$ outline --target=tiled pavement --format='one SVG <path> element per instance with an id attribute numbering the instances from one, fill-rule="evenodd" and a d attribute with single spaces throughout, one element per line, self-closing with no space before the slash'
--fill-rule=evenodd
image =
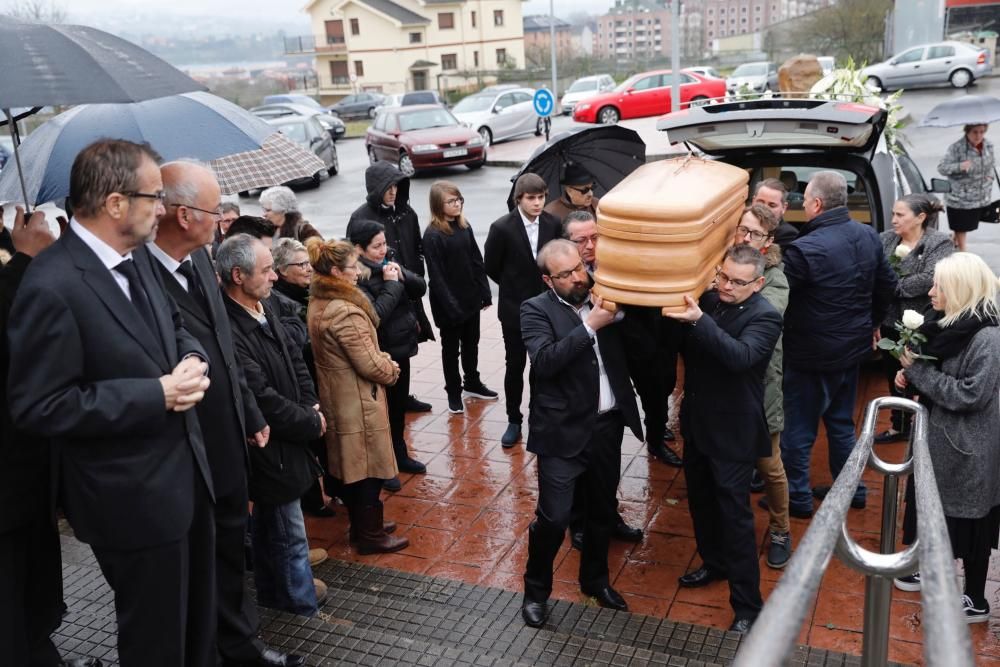
<path id="1" fill-rule="evenodd" d="M 316 571 L 330 586 L 330 599 L 317 620 L 264 612 L 265 636 L 272 642 L 311 651 L 311 664 L 681 664 L 726 663 L 734 648 L 734 639 L 723 632 L 731 620 L 726 583 L 719 582 L 702 589 L 678 589 L 677 577 L 698 564 L 682 474 L 647 457 L 643 445 L 629 434 L 623 443 L 620 506 L 627 523 L 645 528 L 646 537 L 640 544 L 613 543 L 610 558 L 613 585 L 625 596 L 634 615 L 613 613 L 593 607 L 575 583 L 579 555 L 565 544 L 557 559 L 554 597 L 558 599 L 551 622 L 539 632 L 523 627 L 516 614 L 526 553 L 527 528 L 538 492 L 533 457 L 520 445 L 505 451 L 498 442 L 506 423 L 503 402 L 466 401 L 465 415 L 450 415 L 446 409 L 438 346 L 430 342 L 413 361 L 413 392 L 434 405 L 433 413 L 409 416 L 409 441 L 416 457 L 428 464 L 428 475 L 404 476 L 401 492 L 384 495 L 387 517 L 400 523 L 399 533 L 410 538 L 410 547 L 393 555 L 358 556 L 348 547 L 346 511 L 331 519 L 307 519 L 312 546 L 327 548 L 332 558 Z M 795 664 L 854 664 L 860 649 L 864 579 L 833 559 L 798 640 L 811 649 L 797 651 Z M 66 596 L 70 610 L 57 638 L 64 652 L 114 655 L 112 598 L 85 547 L 64 536 Z M 890 661 L 921 664 L 921 614 L 918 594 L 893 590 Z M 971 626 L 977 665 L 1000 664 L 1000 561 L 993 561 L 986 594 L 995 612 L 990 623 Z M 871 470 L 864 475 L 869 487 L 868 508 L 849 513 L 850 530 L 863 546 L 876 549 L 881 512 L 881 480 Z M 479 365 L 487 385 L 502 388 L 503 348 L 493 309 L 484 313 Z M 868 400 L 884 392 L 883 380 L 875 373 L 862 378 L 858 415 Z M 813 466 L 813 483 L 830 482 L 822 433 Z M 768 568 L 761 556 L 762 589 L 766 597 L 781 574 Z M 879 454 L 891 461 L 903 457 L 903 444 L 880 446 Z M 763 549 L 768 516 L 754 504 L 755 520 Z M 792 518 L 792 532 L 796 545 L 809 522 Z"/>

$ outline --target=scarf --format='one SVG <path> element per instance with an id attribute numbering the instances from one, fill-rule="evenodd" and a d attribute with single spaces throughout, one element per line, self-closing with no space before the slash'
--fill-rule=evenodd
<path id="1" fill-rule="evenodd" d="M 275 290 L 304 306 L 308 304 L 309 294 L 309 288 L 296 285 L 289 282 L 280 277 L 272 286 Z"/>
<path id="2" fill-rule="evenodd" d="M 963 315 L 957 320 L 948 326 L 942 327 L 940 323 L 943 313 L 929 308 L 928 317 L 924 324 L 920 327 L 919 332 L 927 337 L 927 343 L 922 346 L 922 353 L 936 358 L 935 365 L 940 369 L 944 361 L 959 354 L 966 348 L 973 337 L 983 328 L 1000 325 L 996 318 L 988 317 L 984 319 L 969 313 Z"/>

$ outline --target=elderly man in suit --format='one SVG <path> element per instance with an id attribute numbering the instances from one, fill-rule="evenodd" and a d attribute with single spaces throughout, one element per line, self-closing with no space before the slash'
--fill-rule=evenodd
<path id="1" fill-rule="evenodd" d="M 11 316 L 9 405 L 15 426 L 53 440 L 53 467 L 65 513 L 78 538 L 90 545 L 115 596 L 119 659 L 123 666 L 215 665 L 214 523 L 212 517 L 213 483 L 194 407 L 202 400 L 209 385 L 206 350 L 186 330 L 143 243 L 155 237 L 157 217 L 163 214 L 163 191 L 157 156 L 149 147 L 119 140 L 100 140 L 81 151 L 71 169 L 70 192 L 75 216 L 60 239 L 31 263 L 20 286 Z"/>
<path id="2" fill-rule="evenodd" d="M 564 166 L 560 181 L 562 188 L 561 196 L 548 203 L 544 210 L 563 222 L 571 212 L 580 211 L 588 212 L 595 218 L 599 201 L 594 194 L 594 178 L 586 168 L 576 163 L 569 163 Z"/>
<path id="3" fill-rule="evenodd" d="M 782 317 L 759 293 L 764 284 L 765 259 L 759 251 L 748 245 L 730 247 L 717 274 L 717 289 L 706 292 L 698 303 L 686 295 L 686 310 L 669 316 L 688 325 L 682 344 L 685 367 L 685 391 L 681 409 L 681 430 L 684 441 L 684 471 L 698 551 L 704 566 L 679 578 L 681 587 L 701 587 L 715 580 L 729 579 L 730 601 L 736 616 L 729 630 L 746 633 L 762 608 L 758 555 L 750 499 L 750 479 L 758 458 L 771 454 L 771 440 L 764 410 L 764 373 L 781 332 Z"/>
<path id="4" fill-rule="evenodd" d="M 548 192 L 545 180 L 536 174 L 526 173 L 517 178 L 514 188 L 516 208 L 492 223 L 484 248 L 484 261 L 486 273 L 499 287 L 498 317 L 500 321 L 505 348 L 505 369 L 504 388 L 508 425 L 500 440 L 504 447 L 513 447 L 521 437 L 523 380 L 527 357 L 520 326 L 520 307 L 524 301 L 546 291 L 546 285 L 536 263 L 537 252 L 548 242 L 559 237 L 561 233 L 561 220 L 543 211 Z"/>
<path id="5" fill-rule="evenodd" d="M 616 493 L 619 481 L 621 446 L 625 424 L 641 439 L 641 424 L 626 365 L 624 349 L 617 326 L 611 326 L 619 317 L 601 307 L 601 299 L 590 295 L 590 280 L 575 244 L 560 238 L 544 246 L 537 261 L 548 290 L 521 305 L 521 327 L 531 362 L 532 387 L 530 405 L 530 427 L 527 449 L 537 455 L 539 486 L 536 520 L 530 526 L 522 617 L 527 625 L 539 628 L 544 622 L 552 583 L 554 559 L 565 536 L 576 490 L 586 494 L 585 531 L 579 574 L 582 592 L 594 597 L 601 606 L 623 610 L 628 608 L 624 600 L 610 585 L 607 559 L 609 542 L 616 520 Z"/>
<path id="6" fill-rule="evenodd" d="M 220 188 L 213 173 L 207 167 L 187 162 L 171 162 L 160 167 L 166 199 L 164 216 L 160 216 L 156 240 L 147 244 L 169 293 L 179 306 L 189 332 L 196 337 L 208 354 L 211 384 L 202 402 L 196 407 L 215 487 L 216 575 L 218 594 L 218 649 L 226 665 L 300 666 L 305 659 L 296 655 L 286 655 L 264 645 L 256 636 L 260 628 L 255 606 L 245 584 L 244 538 L 247 526 L 247 437 L 256 448 L 266 446 L 270 430 L 250 393 L 233 351 L 234 345 L 229 320 L 207 247 L 221 217 Z"/>

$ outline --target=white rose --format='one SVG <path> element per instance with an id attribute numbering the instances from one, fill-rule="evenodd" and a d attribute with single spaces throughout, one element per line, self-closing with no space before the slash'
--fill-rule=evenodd
<path id="1" fill-rule="evenodd" d="M 895 256 L 900 259 L 904 259 L 906 257 L 911 253 L 912 249 L 908 246 L 901 244 L 895 248 L 894 253 Z"/>
<path id="2" fill-rule="evenodd" d="M 915 330 L 924 324 L 924 317 L 919 313 L 914 310 L 906 309 L 902 316 L 902 324 L 909 329 Z"/>

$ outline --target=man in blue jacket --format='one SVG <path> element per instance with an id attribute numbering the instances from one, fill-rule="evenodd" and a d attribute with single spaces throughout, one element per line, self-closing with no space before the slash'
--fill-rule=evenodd
<path id="1" fill-rule="evenodd" d="M 811 452 L 821 417 L 826 425 L 831 473 L 835 480 L 855 444 L 854 409 L 860 363 L 871 354 L 873 335 L 895 290 L 897 281 L 884 255 L 877 232 L 870 226 L 854 222 L 848 214 L 846 181 L 839 172 L 825 171 L 814 174 L 806 189 L 803 204 L 808 222 L 784 252 L 785 272 L 790 288 L 784 331 L 784 394 L 786 422 L 780 443 L 789 485 L 790 515 L 803 518 L 812 516 L 814 495 L 822 499 L 830 487 L 809 488 Z M 855 492 L 851 507 L 864 508 L 867 491 L 862 483 Z"/>

